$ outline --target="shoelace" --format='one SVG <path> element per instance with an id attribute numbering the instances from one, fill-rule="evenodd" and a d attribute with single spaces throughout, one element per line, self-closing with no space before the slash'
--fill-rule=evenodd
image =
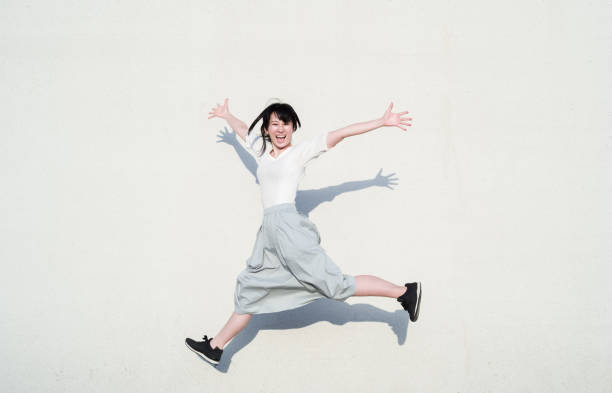
<path id="1" fill-rule="evenodd" d="M 217 347 L 213 348 L 210 342 L 213 338 L 208 339 L 207 335 L 204 335 L 203 339 L 205 343 L 207 343 L 210 348 L 214 351 L 221 351 L 221 349 Z"/>

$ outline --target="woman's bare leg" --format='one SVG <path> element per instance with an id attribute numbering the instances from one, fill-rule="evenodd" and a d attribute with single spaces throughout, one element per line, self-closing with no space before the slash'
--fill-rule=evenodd
<path id="1" fill-rule="evenodd" d="M 399 286 L 375 276 L 369 275 L 355 275 L 356 283 L 356 293 L 352 296 L 379 296 L 396 298 L 402 295 L 406 290 L 406 286 Z M 222 350 L 225 345 L 243 329 L 247 326 L 252 316 L 251 314 L 238 314 L 234 311 L 229 319 L 216 336 L 214 336 L 210 343 L 213 348 L 218 347 Z"/>
<path id="2" fill-rule="evenodd" d="M 396 298 L 402 295 L 406 290 L 406 286 L 399 286 L 375 276 L 371 275 L 358 275 L 354 276 L 356 281 L 356 293 L 352 296 L 378 296 Z"/>
<path id="3" fill-rule="evenodd" d="M 213 349 L 216 347 L 223 349 L 226 344 L 244 328 L 246 327 L 250 320 L 252 315 L 250 314 L 238 314 L 234 311 L 224 326 L 219 332 L 210 342 L 210 344 Z"/>

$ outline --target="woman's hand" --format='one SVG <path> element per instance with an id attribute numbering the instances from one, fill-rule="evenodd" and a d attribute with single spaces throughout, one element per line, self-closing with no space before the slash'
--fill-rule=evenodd
<path id="1" fill-rule="evenodd" d="M 228 102 L 228 98 L 225 98 L 225 100 L 223 106 L 217 103 L 217 107 L 213 108 L 209 113 L 210 116 L 207 118 L 210 119 L 214 117 L 219 117 L 225 119 L 226 119 L 230 112 L 229 113 Z"/>
<path id="2" fill-rule="evenodd" d="M 400 125 L 411 126 L 411 124 L 407 122 L 412 120 L 412 118 L 405 118 L 401 116 L 410 113 L 407 111 L 396 113 L 391 112 L 393 105 L 392 101 L 383 116 L 383 126 L 395 126 L 400 128 L 406 132 L 406 128 L 405 128 Z"/>

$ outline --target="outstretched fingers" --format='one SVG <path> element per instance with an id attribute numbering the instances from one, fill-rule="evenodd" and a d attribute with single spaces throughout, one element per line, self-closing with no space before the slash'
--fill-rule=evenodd
<path id="1" fill-rule="evenodd" d="M 393 102 L 391 102 L 387 108 L 385 112 L 385 116 L 386 116 L 392 113 Z"/>
<path id="2" fill-rule="evenodd" d="M 217 103 L 217 106 L 213 108 L 212 109 L 208 114 L 211 115 L 207 118 L 210 119 L 214 117 L 219 117 L 225 113 L 229 112 L 228 105 L 228 98 L 226 97 L 224 101 L 223 105 Z"/>

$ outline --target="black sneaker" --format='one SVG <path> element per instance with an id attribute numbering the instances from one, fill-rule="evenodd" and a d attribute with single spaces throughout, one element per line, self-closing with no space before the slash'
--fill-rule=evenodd
<path id="1" fill-rule="evenodd" d="M 188 348 L 197 354 L 203 356 L 205 360 L 216 365 L 218 364 L 222 356 L 223 350 L 217 347 L 213 349 L 210 344 L 210 340 L 213 338 L 208 339 L 206 335 L 203 336 L 204 341 L 196 341 L 190 338 L 186 338 L 185 342 Z"/>
<path id="2" fill-rule="evenodd" d="M 411 321 L 413 322 L 417 321 L 419 315 L 421 298 L 422 298 L 422 288 L 420 282 L 413 283 L 406 283 L 405 285 L 407 289 L 404 294 L 397 298 L 397 301 L 401 303 L 403 308 L 408 311 Z"/>

